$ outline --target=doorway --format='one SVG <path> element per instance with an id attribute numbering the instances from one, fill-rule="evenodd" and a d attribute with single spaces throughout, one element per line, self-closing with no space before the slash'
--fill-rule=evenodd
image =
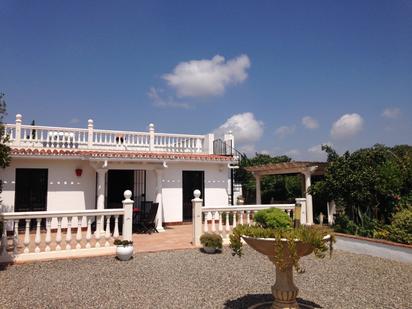
<path id="1" fill-rule="evenodd" d="M 127 190 L 134 192 L 134 170 L 109 170 L 107 174 L 107 179 L 106 183 L 107 185 L 107 189 L 106 208 L 112 209 L 115 208 L 123 208 L 122 202 L 124 199 L 124 191 Z"/>
<path id="2" fill-rule="evenodd" d="M 205 202 L 204 191 L 204 171 L 182 171 L 182 180 L 183 202 L 183 221 L 192 221 L 192 204 L 191 200 L 194 198 L 193 193 L 195 189 L 201 190 L 201 196 L 199 197 L 203 199 L 203 206 Z"/>
<path id="3" fill-rule="evenodd" d="M 15 212 L 43 211 L 47 211 L 47 198 L 48 176 L 48 169 L 36 169 L 20 168 L 16 168 L 16 175 L 15 198 Z"/>
<path id="4" fill-rule="evenodd" d="M 40 169 L 18 168 L 16 169 L 15 202 L 14 211 L 17 212 L 46 211 L 47 207 L 48 171 L 47 169 Z M 36 219 L 32 219 L 30 222 L 30 229 L 34 229 L 36 226 Z M 25 229 L 25 220 L 19 220 L 19 229 Z M 45 219 L 41 219 L 41 227 L 45 228 Z"/>

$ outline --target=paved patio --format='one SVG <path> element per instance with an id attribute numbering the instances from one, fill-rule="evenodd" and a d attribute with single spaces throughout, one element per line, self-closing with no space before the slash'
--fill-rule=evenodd
<path id="1" fill-rule="evenodd" d="M 230 250 L 225 248 L 221 254 L 212 255 L 204 254 L 198 249 L 178 250 L 136 254 L 133 259 L 127 262 L 121 262 L 110 256 L 80 259 L 53 261 L 10 266 L 0 272 L 2 291 L 0 295 L 0 308 L 171 308 L 246 308 L 255 303 L 271 299 L 270 287 L 275 281 L 274 268 L 267 258 L 246 247 L 244 258 L 232 257 Z M 303 266 L 307 269 L 306 273 L 295 276 L 295 281 L 300 290 L 299 298 L 317 308 L 409 308 L 412 301 L 412 265 L 373 257 L 336 251 L 331 259 L 318 260 L 312 256 L 303 259 Z"/>

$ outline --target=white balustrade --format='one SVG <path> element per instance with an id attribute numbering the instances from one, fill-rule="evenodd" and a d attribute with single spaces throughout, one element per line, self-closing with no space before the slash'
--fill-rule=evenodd
<path id="1" fill-rule="evenodd" d="M 15 261 L 23 261 L 41 259 L 46 259 L 73 256 L 91 255 L 103 252 L 114 253 L 113 241 L 120 237 L 119 232 L 119 216 L 125 215 L 125 209 L 121 208 L 119 209 L 87 210 L 79 211 L 53 212 L 12 212 L 0 213 L 0 220 L 3 226 L 1 244 L 1 253 L 0 262 Z M 19 222 L 24 222 L 23 250 L 19 249 Z M 13 242 L 8 243 L 7 226 L 13 230 Z M 52 232 L 52 220 L 57 220 L 57 229 Z M 96 220 L 96 233 L 92 233 L 92 222 Z M 42 233 L 41 229 L 43 224 L 45 224 L 45 237 L 42 237 Z M 100 240 L 103 235 L 105 241 L 104 246 L 100 246 Z M 112 232 L 110 218 L 114 218 L 113 234 Z M 34 239 L 31 238 L 31 228 L 35 229 Z M 91 244 L 94 237 L 96 245 L 92 248 Z M 76 228 L 75 237 L 72 234 L 72 228 Z M 86 229 L 85 233 L 82 232 L 83 223 Z M 62 244 L 63 237 L 65 241 L 63 247 Z M 128 220 L 129 224 L 133 224 L 131 220 Z M 103 231 L 105 222 L 105 231 Z M 51 237 L 54 233 L 55 237 Z"/>
<path id="2" fill-rule="evenodd" d="M 203 225 L 203 232 L 207 232 L 210 230 L 219 234 L 227 241 L 231 231 L 239 224 L 245 224 L 250 225 L 255 223 L 252 218 L 254 213 L 259 210 L 270 208 L 277 208 L 283 210 L 291 215 L 295 207 L 295 204 L 276 204 L 254 205 L 231 206 L 217 207 L 201 207 L 201 202 L 198 202 L 200 205 L 204 220 Z M 193 224 L 199 224 L 195 219 Z M 216 229 L 216 219 L 218 226 Z"/>
<path id="3" fill-rule="evenodd" d="M 178 153 L 209 153 L 210 149 L 207 139 L 209 135 L 170 134 L 168 133 L 155 133 L 153 124 L 150 125 L 148 132 L 140 132 L 108 130 L 94 129 L 94 125 L 93 120 L 89 119 L 87 128 L 72 128 L 31 125 L 23 125 L 21 115 L 17 115 L 15 124 L 5 124 L 4 136 L 8 138 L 8 144 L 19 147 L 41 148 L 64 149 L 90 149 L 113 150 L 123 150 L 146 151 Z"/>

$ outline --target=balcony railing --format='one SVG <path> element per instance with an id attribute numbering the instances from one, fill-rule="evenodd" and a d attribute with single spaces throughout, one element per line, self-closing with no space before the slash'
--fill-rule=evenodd
<path id="1" fill-rule="evenodd" d="M 63 149 L 114 150 L 125 150 L 180 153 L 196 153 L 213 154 L 213 142 L 214 138 L 213 134 L 201 135 L 176 134 L 156 133 L 153 124 L 150 124 L 148 132 L 117 131 L 113 130 L 103 130 L 94 128 L 93 120 L 88 120 L 88 128 L 74 128 L 27 125 L 22 124 L 22 116 L 18 113 L 15 124 L 6 124 L 4 133 L 8 138 L 10 145 L 16 147 L 46 148 Z"/>

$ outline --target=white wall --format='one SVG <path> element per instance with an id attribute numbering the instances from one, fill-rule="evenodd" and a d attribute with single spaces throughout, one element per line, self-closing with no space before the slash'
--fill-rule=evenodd
<path id="1" fill-rule="evenodd" d="M 74 210 L 95 209 L 95 170 L 89 165 L 87 161 L 75 160 L 52 160 L 30 159 L 13 159 L 10 166 L 3 170 L 0 170 L 0 177 L 3 181 L 3 191 L 1 195 L 2 203 L 7 209 L 14 210 L 15 184 L 16 168 L 43 168 L 48 169 L 48 183 L 47 206 L 47 210 L 52 211 Z M 80 167 L 83 171 L 80 177 L 76 177 L 75 170 Z"/>
<path id="2" fill-rule="evenodd" d="M 95 209 L 96 173 L 87 160 L 37 159 L 13 159 L 11 165 L 4 170 L 0 169 L 0 177 L 4 182 L 1 197 L 2 203 L 8 211 L 14 211 L 15 168 L 48 168 L 47 210 L 52 211 L 74 210 Z M 157 177 L 154 168 L 162 168 L 162 197 L 164 222 L 182 222 L 182 200 L 183 196 L 182 187 L 182 170 L 205 171 L 205 190 L 204 194 L 206 206 L 224 206 L 228 204 L 228 169 L 225 163 L 178 162 L 180 163 L 167 162 L 168 167 L 164 169 L 162 163 L 150 164 L 118 164 L 109 162 L 108 168 L 137 169 L 147 169 L 147 177 L 146 188 L 147 200 L 155 200 Z M 75 168 L 81 168 L 83 172 L 81 178 L 75 175 Z M 73 225 L 77 222 L 73 219 Z"/>
<path id="3" fill-rule="evenodd" d="M 220 163 L 202 163 L 196 162 L 178 163 L 168 162 L 168 168 L 163 170 L 162 185 L 163 211 L 165 222 L 182 222 L 182 206 L 183 202 L 182 181 L 182 171 L 186 170 L 189 171 L 204 171 L 205 177 L 205 192 L 201 192 L 205 199 L 205 206 L 224 206 L 228 204 L 227 180 L 228 174 L 227 165 Z"/>

